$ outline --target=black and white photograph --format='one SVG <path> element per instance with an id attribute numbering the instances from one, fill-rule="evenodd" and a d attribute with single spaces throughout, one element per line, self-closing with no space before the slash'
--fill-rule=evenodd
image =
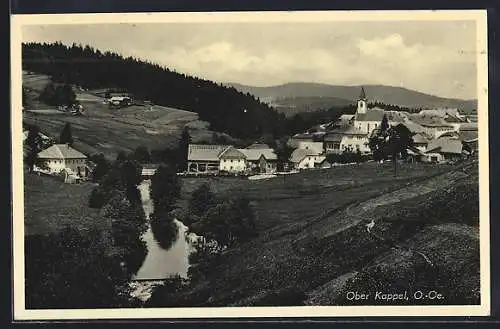
<path id="1" fill-rule="evenodd" d="M 488 73 L 487 56 L 486 11 L 452 11 L 374 12 L 285 12 L 23 15 L 12 16 L 12 152 L 14 279 L 14 317 L 21 320 L 144 318 L 280 317 L 409 315 L 418 316 L 443 315 L 477 316 L 489 314 Z"/>

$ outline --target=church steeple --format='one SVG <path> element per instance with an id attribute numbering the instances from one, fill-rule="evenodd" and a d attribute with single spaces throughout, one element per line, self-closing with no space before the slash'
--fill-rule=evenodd
<path id="1" fill-rule="evenodd" d="M 363 85 L 361 88 L 360 97 L 359 95 L 359 100 L 366 100 L 366 96 L 365 91 Z"/>
<path id="2" fill-rule="evenodd" d="M 364 88 L 365 87 L 361 87 L 361 90 L 359 98 L 357 102 L 357 109 L 356 113 L 359 114 L 363 114 L 367 112 L 367 100 Z"/>

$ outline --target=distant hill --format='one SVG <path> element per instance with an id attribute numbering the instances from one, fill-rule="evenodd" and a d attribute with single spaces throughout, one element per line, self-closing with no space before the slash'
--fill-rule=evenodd
<path id="1" fill-rule="evenodd" d="M 299 105 L 305 109 L 303 99 L 307 98 L 311 106 L 319 102 L 326 97 L 331 100 L 334 100 L 339 104 L 343 102 L 349 104 L 356 101 L 359 95 L 361 86 L 344 86 L 313 83 L 289 83 L 277 86 L 263 87 L 248 86 L 235 83 L 227 83 L 226 85 L 233 87 L 241 92 L 253 94 L 261 100 L 275 106 L 280 110 L 280 107 L 290 108 L 290 105 Z M 433 108 L 444 107 L 459 108 L 468 114 L 477 108 L 477 100 L 468 100 L 444 98 L 415 91 L 400 87 L 380 85 L 364 85 L 369 102 L 378 102 L 412 108 Z"/>

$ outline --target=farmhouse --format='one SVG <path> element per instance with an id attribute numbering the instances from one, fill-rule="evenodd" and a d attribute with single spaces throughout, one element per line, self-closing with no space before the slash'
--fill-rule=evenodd
<path id="1" fill-rule="evenodd" d="M 215 173 L 219 171 L 220 160 L 219 156 L 225 149 L 231 147 L 228 145 L 211 145 L 189 144 L 188 151 L 188 172 L 201 173 Z"/>
<path id="2" fill-rule="evenodd" d="M 64 171 L 70 174 L 75 174 L 80 177 L 87 177 L 89 174 L 89 170 L 86 164 L 87 156 L 66 144 L 56 144 L 38 153 L 38 159 L 40 159 L 48 169 L 49 172 L 54 173 L 59 173 Z"/>
<path id="3" fill-rule="evenodd" d="M 325 157 L 321 155 L 322 154 L 310 149 L 296 149 L 291 153 L 290 161 L 294 169 L 308 169 L 318 167 L 325 159 Z"/>
<path id="4" fill-rule="evenodd" d="M 238 149 L 230 145 L 210 145 L 190 144 L 188 150 L 188 173 L 216 173 L 220 172 L 237 173 L 245 173 L 252 171 L 262 173 L 271 173 L 276 171 L 277 161 L 277 156 L 273 149 L 267 145 L 255 143 L 243 149 Z"/>
<path id="5" fill-rule="evenodd" d="M 332 131 L 328 132 L 324 139 L 324 145 L 326 153 L 341 153 L 345 151 L 349 151 L 354 152 L 359 150 L 362 153 L 366 153 L 370 152 L 368 145 L 368 139 L 367 135 L 359 129 L 353 126 L 336 129 Z"/>
<path id="6" fill-rule="evenodd" d="M 247 169 L 255 172 L 264 173 L 272 173 L 276 172 L 277 166 L 277 156 L 273 149 L 268 146 L 264 144 L 253 144 L 244 149 L 239 149 L 246 157 L 246 163 Z"/>
<path id="7" fill-rule="evenodd" d="M 110 106 L 114 107 L 127 106 L 131 105 L 132 100 L 131 99 L 129 96 L 114 96 L 108 99 L 108 101 Z"/>
<path id="8" fill-rule="evenodd" d="M 241 173 L 246 171 L 246 155 L 239 150 L 233 147 L 234 146 L 229 146 L 220 153 L 218 157 L 220 159 L 219 166 L 219 171 L 224 172 L 237 173 Z"/>
<path id="9" fill-rule="evenodd" d="M 444 137 L 442 138 L 434 139 L 429 142 L 426 152 L 426 160 L 430 162 L 435 162 L 440 163 L 448 161 L 454 161 L 462 158 L 464 151 L 462 142 L 458 139 L 450 137 Z"/>
<path id="10" fill-rule="evenodd" d="M 411 120 L 417 124 L 423 127 L 425 133 L 430 136 L 434 138 L 438 137 L 444 133 L 457 130 L 454 126 L 446 122 L 444 118 L 438 117 L 432 117 L 416 115 L 412 115 Z"/>

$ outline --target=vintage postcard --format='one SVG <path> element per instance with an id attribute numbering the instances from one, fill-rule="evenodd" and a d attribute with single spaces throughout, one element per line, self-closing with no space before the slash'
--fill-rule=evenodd
<path id="1" fill-rule="evenodd" d="M 490 314 L 487 27 L 485 10 L 430 11 L 354 11 L 12 15 L 12 107 L 14 295 L 14 320 L 235 318 L 383 316 L 485 316 Z"/>

